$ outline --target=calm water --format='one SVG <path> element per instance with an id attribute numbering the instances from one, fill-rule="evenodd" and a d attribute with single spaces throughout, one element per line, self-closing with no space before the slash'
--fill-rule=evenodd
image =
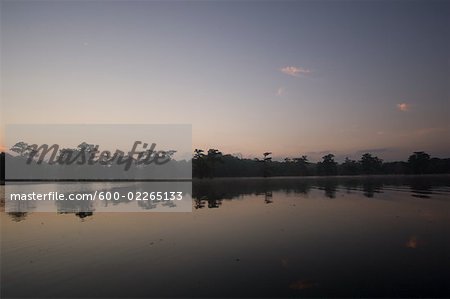
<path id="1" fill-rule="evenodd" d="M 192 196 L 194 200 L 192 213 L 99 213 L 59 214 L 55 213 L 1 214 L 1 297 L 318 297 L 450 297 L 450 177 L 387 177 L 382 178 L 300 179 L 230 179 L 194 182 Z"/>

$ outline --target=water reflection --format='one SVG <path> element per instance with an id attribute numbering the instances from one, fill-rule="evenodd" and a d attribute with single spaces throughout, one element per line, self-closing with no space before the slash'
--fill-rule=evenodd
<path id="1" fill-rule="evenodd" d="M 60 182 L 56 183 L 48 182 L 12 182 L 3 187 L 5 193 L 2 197 L 2 204 L 7 212 L 44 212 L 75 213 L 81 215 L 85 213 L 102 212 L 133 212 L 146 211 L 169 212 L 190 212 L 192 208 L 191 193 L 191 182 L 185 181 L 168 181 L 154 182 L 150 181 L 136 182 Z M 22 198 L 33 194 L 48 195 L 52 199 L 42 200 L 19 200 L 11 199 L 13 194 Z M 150 200 L 156 198 L 157 193 L 161 200 Z M 62 198 L 67 200 L 54 200 L 54 198 Z M 76 196 L 84 200 L 76 200 Z"/>
<path id="2" fill-rule="evenodd" d="M 378 176 L 380 177 L 363 177 L 303 178 L 235 179 L 198 180 L 193 182 L 193 198 L 195 201 L 194 209 L 200 209 L 205 207 L 212 208 L 217 208 L 221 206 L 223 200 L 231 200 L 240 198 L 244 195 L 262 195 L 266 204 L 273 203 L 273 192 L 282 192 L 288 194 L 293 194 L 308 195 L 313 189 L 321 190 L 326 198 L 335 199 L 338 191 L 345 191 L 347 194 L 356 192 L 361 194 L 368 198 L 375 198 L 377 194 L 383 193 L 386 190 L 401 192 L 409 192 L 412 197 L 429 198 L 434 194 L 449 193 L 450 181 L 448 176 L 397 177 Z"/>
<path id="3" fill-rule="evenodd" d="M 448 177 L 380 177 L 354 178 L 310 178 L 226 179 L 193 181 L 193 194 L 192 213 L 104 213 L 76 211 L 72 213 L 12 213 L 1 218 L 2 243 L 1 295 L 6 298 L 53 298 L 63 297 L 128 298 L 199 298 L 320 297 L 449 297 L 450 266 L 448 256 L 450 228 L 450 189 Z M 110 184 L 101 188 L 111 190 L 118 187 Z M 152 208 L 145 203 L 140 209 Z"/>
<path id="4" fill-rule="evenodd" d="M 417 236 L 413 235 L 415 236 L 411 236 L 408 240 L 405 245 L 408 248 L 415 249 L 417 248 L 419 244 L 419 240 L 418 240 Z"/>
<path id="5" fill-rule="evenodd" d="M 307 196 L 313 190 L 320 190 L 326 198 L 335 199 L 337 192 L 343 192 L 347 194 L 358 193 L 367 198 L 376 198 L 376 195 L 386 191 L 407 192 L 413 197 L 426 199 L 430 199 L 433 195 L 450 194 L 450 181 L 448 176 L 376 176 L 372 177 L 331 177 L 303 178 L 240 178 L 201 180 L 193 180 L 192 189 L 193 209 L 200 209 L 207 208 L 212 209 L 222 207 L 223 201 L 239 199 L 246 195 L 262 196 L 264 204 L 270 204 L 274 202 L 274 193 L 279 192 L 290 194 Z M 56 202 L 60 214 L 73 214 L 81 219 L 94 215 L 95 209 L 91 201 L 74 201 L 70 202 Z M 87 189 L 86 185 L 90 185 L 103 191 L 122 192 L 145 190 L 139 183 L 126 186 L 121 183 L 113 183 L 109 182 L 104 184 L 94 183 L 79 183 L 81 191 Z M 169 201 L 165 202 L 141 201 L 136 204 L 140 209 L 147 210 L 155 209 L 159 206 L 171 208 L 176 207 L 176 203 Z M 27 212 L 10 212 L 9 214 L 14 221 L 18 222 L 26 219 Z M 125 198 L 115 202 L 105 202 L 105 205 L 116 205 L 129 202 Z M 55 184 L 55 189 L 62 188 Z M 163 186 L 169 191 L 168 186 Z"/>
<path id="6" fill-rule="evenodd" d="M 27 213 L 25 212 L 11 212 L 9 213 L 8 213 L 13 221 L 18 222 L 19 222 L 25 219 L 27 215 Z"/>

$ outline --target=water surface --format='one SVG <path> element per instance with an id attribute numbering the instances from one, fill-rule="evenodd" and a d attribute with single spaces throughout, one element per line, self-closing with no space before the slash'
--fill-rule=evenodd
<path id="1" fill-rule="evenodd" d="M 450 181 L 448 176 L 431 177 L 321 178 L 220 179 L 193 182 L 193 213 L 82 213 L 72 214 L 44 213 L 1 213 L 1 297 L 287 297 L 450 297 Z"/>

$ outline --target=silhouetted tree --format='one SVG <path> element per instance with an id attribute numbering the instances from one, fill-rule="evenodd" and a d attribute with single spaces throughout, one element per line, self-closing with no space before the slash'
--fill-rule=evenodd
<path id="1" fill-rule="evenodd" d="M 193 170 L 194 176 L 201 178 L 207 176 L 208 171 L 208 167 L 206 159 L 206 155 L 205 155 L 203 150 L 201 149 L 196 149 L 194 150 L 193 163 Z"/>
<path id="2" fill-rule="evenodd" d="M 223 162 L 222 159 L 222 154 L 219 150 L 215 149 L 209 149 L 206 157 L 208 169 L 208 174 L 210 178 L 214 177 L 215 173 L 215 167 L 217 162 Z"/>
<path id="3" fill-rule="evenodd" d="M 370 154 L 364 154 L 359 162 L 348 158 L 341 164 L 336 163 L 332 154 L 322 157 L 323 161 L 316 163 L 309 162 L 306 156 L 298 158 L 292 158 L 288 157 L 281 161 L 273 161 L 270 152 L 263 153 L 263 158 L 248 159 L 228 154 L 223 154 L 215 149 L 210 149 L 206 155 L 202 150 L 198 149 L 194 151 L 193 161 L 193 176 L 198 178 L 209 177 L 234 177 L 273 176 L 291 176 L 316 175 L 338 175 L 381 174 L 408 174 L 412 172 L 409 162 L 384 162 L 377 157 Z M 426 173 L 450 173 L 450 159 L 430 158 Z"/>
<path id="4" fill-rule="evenodd" d="M 29 144 L 22 141 L 20 142 L 18 142 L 10 148 L 10 150 L 20 155 L 25 157 L 29 155 L 31 151 L 31 147 Z"/>
<path id="5" fill-rule="evenodd" d="M 266 177 L 270 176 L 270 162 L 272 161 L 272 157 L 269 156 L 273 153 L 269 152 L 265 152 L 264 154 L 263 152 L 263 157 L 264 157 L 262 161 L 264 163 L 263 170 L 263 176 Z"/>
<path id="6" fill-rule="evenodd" d="M 295 163 L 297 167 L 299 172 L 298 175 L 307 175 L 308 173 L 308 163 L 309 165 L 308 159 L 306 155 L 303 155 L 299 158 L 294 158 L 293 160 Z"/>
<path id="7" fill-rule="evenodd" d="M 450 173 L 450 158 L 443 159 L 435 158 L 431 158 L 430 161 L 428 169 L 428 173 L 433 173 L 435 174 L 440 173 Z"/>
<path id="8" fill-rule="evenodd" d="M 402 174 L 406 174 L 410 173 L 409 167 L 407 162 L 400 161 L 397 161 L 393 162 L 387 162 L 383 163 L 382 168 L 382 173 L 385 174 L 395 174 L 399 175 Z"/>
<path id="9" fill-rule="evenodd" d="M 346 157 L 344 163 L 341 164 L 340 169 L 340 174 L 347 175 L 356 175 L 359 173 L 360 169 L 360 165 L 357 161 L 349 159 L 350 158 Z"/>
<path id="10" fill-rule="evenodd" d="M 273 158 L 269 156 L 273 153 L 269 152 L 265 152 L 264 154 L 263 152 L 264 160 L 263 158 L 264 162 L 270 162 L 272 159 Z"/>
<path id="11" fill-rule="evenodd" d="M 430 165 L 430 155 L 422 151 L 418 151 L 420 152 L 415 152 L 408 158 L 408 162 L 410 166 L 410 167 L 415 174 L 422 174 L 427 173 L 429 165 Z"/>
<path id="12" fill-rule="evenodd" d="M 319 174 L 324 175 L 336 175 L 337 173 L 337 162 L 335 162 L 334 157 L 336 157 L 332 154 L 328 154 L 322 157 L 322 162 L 317 163 L 317 166 Z"/>
<path id="13" fill-rule="evenodd" d="M 382 160 L 375 156 L 373 156 L 369 153 L 364 153 L 366 154 L 363 154 L 360 161 L 362 170 L 364 174 L 371 174 L 380 173 L 382 166 Z"/>

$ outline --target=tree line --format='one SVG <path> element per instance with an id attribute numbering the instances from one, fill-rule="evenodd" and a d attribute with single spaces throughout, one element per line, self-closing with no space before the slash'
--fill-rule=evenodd
<path id="1" fill-rule="evenodd" d="M 226 177 L 259 177 L 282 176 L 317 176 L 393 174 L 403 175 L 408 174 L 441 174 L 450 173 L 450 158 L 443 159 L 432 157 L 424 151 L 415 152 L 410 155 L 407 161 L 385 162 L 378 157 L 370 153 L 363 154 L 359 160 L 353 160 L 347 157 L 342 163 L 335 162 L 335 155 L 331 154 L 324 155 L 321 161 L 316 163 L 310 162 L 307 156 L 304 155 L 298 158 L 286 158 L 282 161 L 274 161 L 271 156 L 272 152 L 266 152 L 262 154 L 261 158 L 249 159 L 240 158 L 229 154 L 224 154 L 216 149 L 210 149 L 206 152 L 201 149 L 196 149 L 192 160 L 193 172 L 193 177 L 199 178 Z"/>
<path id="2" fill-rule="evenodd" d="M 282 161 L 274 161 L 271 156 L 272 152 L 266 152 L 262 154 L 261 158 L 250 159 L 242 158 L 229 154 L 224 154 L 217 149 L 210 149 L 206 152 L 201 149 L 195 149 L 192 161 L 192 176 L 196 178 L 231 177 L 260 177 L 283 176 L 318 176 L 351 175 L 394 174 L 400 175 L 413 174 L 446 174 L 450 173 L 450 158 L 443 159 L 432 157 L 424 151 L 415 152 L 409 156 L 407 161 L 384 162 L 383 160 L 370 153 L 363 154 L 359 160 L 354 160 L 347 158 L 341 163 L 336 162 L 334 154 L 328 154 L 322 157 L 321 161 L 316 163 L 309 161 L 308 157 L 304 155 L 298 158 L 286 158 Z M 0 180 L 4 182 L 5 174 L 5 154 L 0 152 Z"/>

